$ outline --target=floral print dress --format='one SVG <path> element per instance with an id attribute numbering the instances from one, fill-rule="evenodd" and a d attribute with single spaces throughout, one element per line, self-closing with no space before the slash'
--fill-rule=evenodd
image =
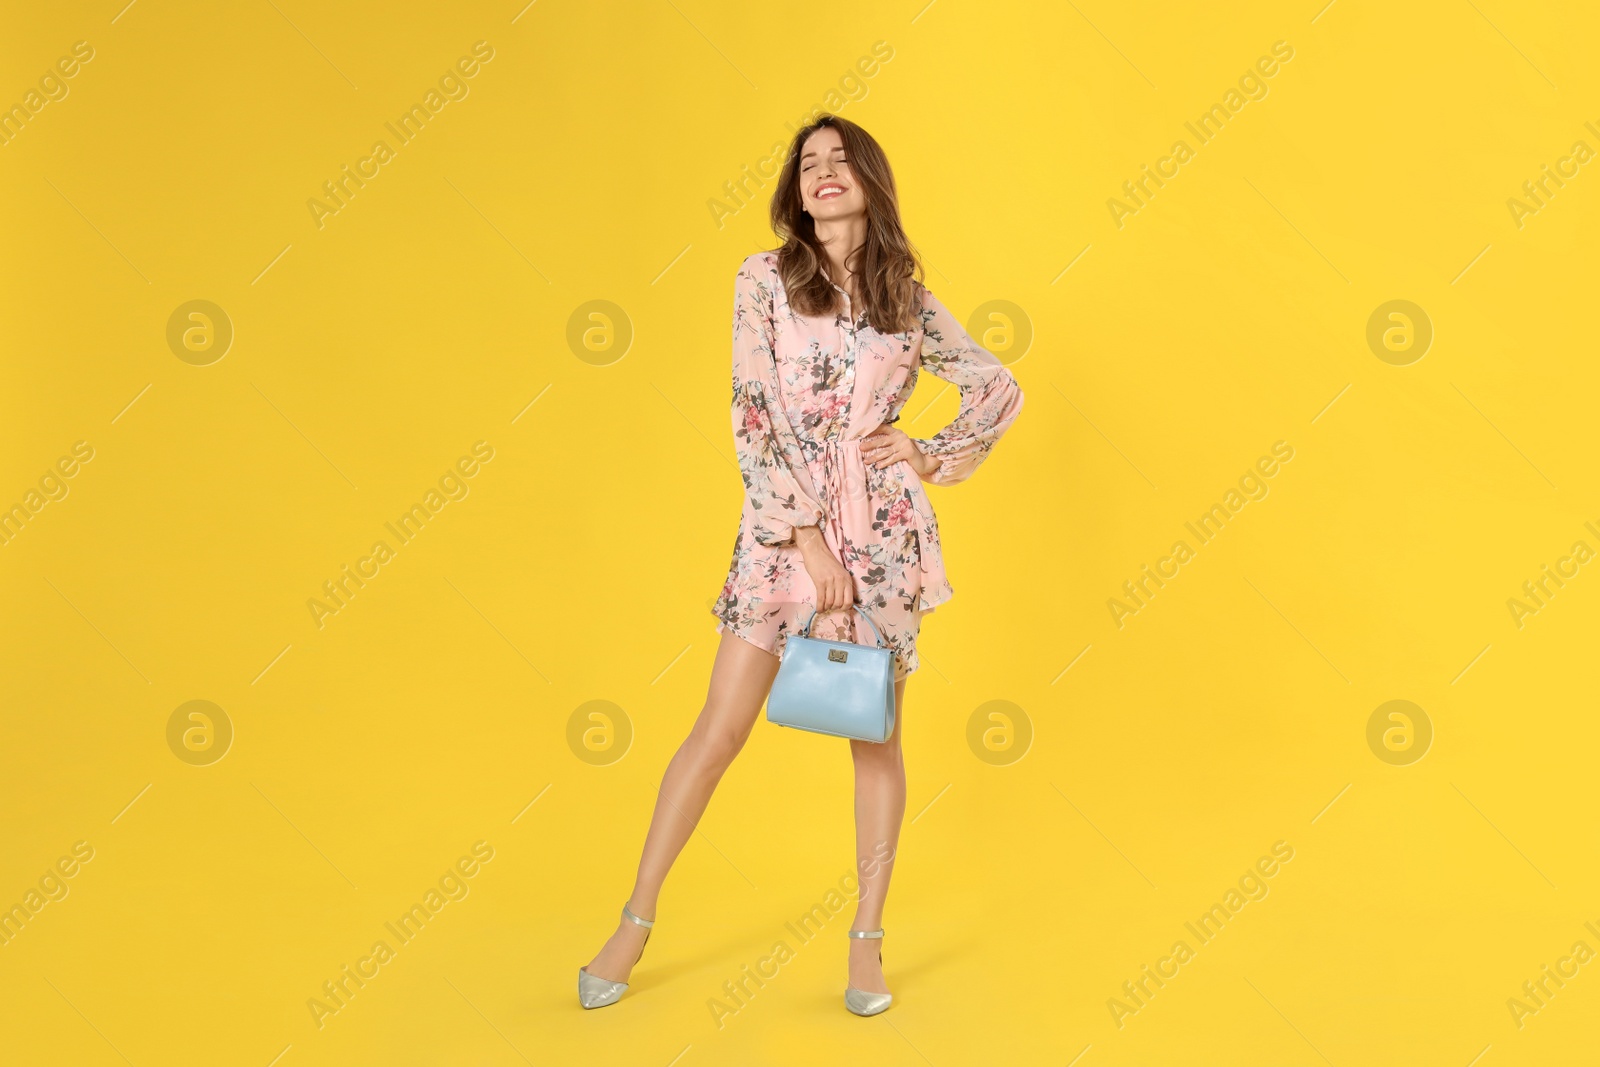
<path id="1" fill-rule="evenodd" d="M 881 424 L 897 420 L 922 368 L 960 388 L 958 416 L 930 438 L 913 439 L 922 452 L 941 461 L 926 481 L 947 486 L 969 478 L 1021 412 L 1024 396 L 1014 376 L 996 357 L 975 343 L 933 294 L 919 285 L 920 325 L 911 331 L 882 334 L 851 312 L 848 294 L 836 284 L 843 310 L 819 318 L 791 310 L 778 271 L 776 251 L 746 257 L 737 272 L 733 323 L 732 426 L 745 493 L 731 567 L 712 610 L 725 630 L 781 657 L 785 638 L 803 626 L 817 598 L 793 529 L 820 524 L 826 545 L 853 578 L 857 601 L 893 654 L 897 682 L 919 667 L 915 644 L 923 615 L 954 596 L 944 568 L 937 520 L 919 475 L 904 459 L 880 469 L 863 458 L 859 440 Z M 875 639 L 852 607 L 817 613 L 809 636 L 873 645 Z"/>

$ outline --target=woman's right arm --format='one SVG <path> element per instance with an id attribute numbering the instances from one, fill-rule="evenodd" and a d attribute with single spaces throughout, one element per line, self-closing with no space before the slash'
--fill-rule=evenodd
<path id="1" fill-rule="evenodd" d="M 732 420 L 739 469 L 754 514 L 753 537 L 764 546 L 798 546 L 818 596 L 818 611 L 850 604 L 855 599 L 848 572 L 827 548 L 820 526 L 824 511 L 811 485 L 797 438 L 782 406 L 778 385 L 770 284 L 755 276 L 746 261 L 736 275 L 733 327 Z"/>
<path id="2" fill-rule="evenodd" d="M 784 411 L 778 386 L 770 289 L 752 273 L 747 260 L 736 275 L 733 327 L 732 422 L 738 462 L 745 490 L 755 516 L 753 535 L 760 544 L 772 546 L 794 544 L 794 527 L 816 526 L 824 513 L 807 475 L 798 440 Z"/>

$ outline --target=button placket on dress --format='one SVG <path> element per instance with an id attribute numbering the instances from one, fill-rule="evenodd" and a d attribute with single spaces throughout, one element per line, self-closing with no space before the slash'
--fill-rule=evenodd
<path id="1" fill-rule="evenodd" d="M 843 297 L 847 314 L 847 324 L 844 328 L 844 349 L 850 356 L 846 372 L 846 376 L 851 407 L 847 411 L 845 431 L 849 430 L 848 421 L 850 412 L 853 408 L 853 394 L 855 374 L 859 352 L 856 327 L 857 321 L 848 292 L 835 283 L 834 287 Z"/>

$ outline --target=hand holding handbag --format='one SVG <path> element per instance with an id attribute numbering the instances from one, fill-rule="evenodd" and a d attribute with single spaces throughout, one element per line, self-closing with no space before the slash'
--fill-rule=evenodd
<path id="1" fill-rule="evenodd" d="M 779 725 L 827 735 L 884 744 L 894 732 L 895 712 L 893 650 L 884 646 L 880 632 L 858 602 L 851 606 L 865 619 L 873 634 L 875 646 L 813 638 L 808 635 L 816 615 L 815 606 L 798 632 L 787 637 L 779 668 L 767 700 L 767 721 Z"/>

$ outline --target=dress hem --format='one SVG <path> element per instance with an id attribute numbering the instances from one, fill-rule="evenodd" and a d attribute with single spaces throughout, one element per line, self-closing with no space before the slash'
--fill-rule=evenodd
<path id="1" fill-rule="evenodd" d="M 749 633 L 743 633 L 732 626 L 718 614 L 713 612 L 714 617 L 719 620 L 715 631 L 719 634 L 726 632 L 743 641 L 777 658 L 778 654 L 773 647 L 769 647 Z M 920 668 L 920 656 L 917 665 L 909 668 L 902 673 L 897 673 L 894 679 L 895 683 L 903 681 Z"/>

